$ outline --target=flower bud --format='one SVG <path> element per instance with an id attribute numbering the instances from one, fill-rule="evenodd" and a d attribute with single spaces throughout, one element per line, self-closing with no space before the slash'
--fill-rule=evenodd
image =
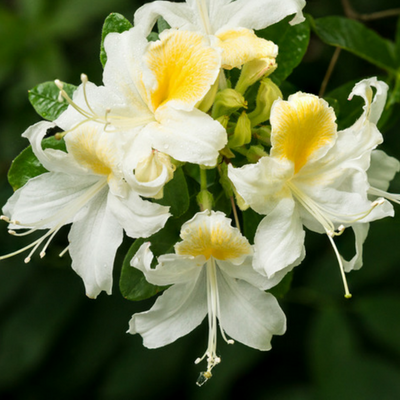
<path id="1" fill-rule="evenodd" d="M 279 98 L 282 98 L 282 94 L 279 88 L 271 79 L 267 78 L 263 78 L 260 83 L 260 87 L 256 99 L 256 106 L 255 110 L 248 114 L 251 121 L 251 126 L 253 127 L 269 119 L 271 109 L 273 102 Z"/>
<path id="2" fill-rule="evenodd" d="M 210 109 L 215 101 L 217 92 L 219 87 L 219 78 L 216 79 L 218 80 L 216 80 L 202 100 L 198 102 L 196 106 L 199 110 L 204 112 L 207 113 Z"/>
<path id="3" fill-rule="evenodd" d="M 259 159 L 268 155 L 265 151 L 263 146 L 259 145 L 255 146 L 251 146 L 246 155 L 247 158 L 250 163 L 256 163 L 260 160 Z"/>
<path id="4" fill-rule="evenodd" d="M 229 138 L 228 142 L 228 146 L 231 148 L 239 147 L 248 143 L 251 141 L 252 132 L 251 129 L 251 121 L 244 110 L 238 119 L 233 135 Z"/>
<path id="5" fill-rule="evenodd" d="M 246 63 L 243 67 L 238 81 L 236 85 L 235 90 L 242 94 L 244 94 L 248 87 L 249 87 L 258 81 L 263 77 L 269 76 L 277 67 L 275 59 L 276 58 L 268 57 L 267 58 L 255 59 L 251 61 Z"/>
<path id="6" fill-rule="evenodd" d="M 230 88 L 227 88 L 217 93 L 214 104 L 212 112 L 212 116 L 215 120 L 222 116 L 228 116 L 236 111 L 241 108 L 247 108 L 247 103 L 243 96 L 235 90 Z"/>
<path id="7" fill-rule="evenodd" d="M 170 156 L 161 152 L 156 151 L 152 151 L 151 155 L 144 159 L 140 161 L 135 169 L 135 175 L 136 179 L 140 182 L 145 183 L 153 181 L 159 177 L 162 173 L 165 167 L 166 168 L 168 177 L 165 182 L 166 183 L 172 179 L 175 169 L 175 165 L 172 164 Z M 163 187 L 154 197 L 155 199 L 159 199 L 163 197 Z"/>

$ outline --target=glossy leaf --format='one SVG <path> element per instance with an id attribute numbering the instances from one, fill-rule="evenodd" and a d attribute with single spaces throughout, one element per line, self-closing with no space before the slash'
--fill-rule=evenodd
<path id="1" fill-rule="evenodd" d="M 186 212 L 189 207 L 190 202 L 188 189 L 186 181 L 182 168 L 178 168 L 174 173 L 173 179 L 166 184 L 164 188 L 164 194 L 162 199 L 155 201 L 159 204 L 163 205 L 170 206 L 170 212 L 174 217 L 178 217 L 182 215 Z"/>
<path id="2" fill-rule="evenodd" d="M 111 13 L 105 20 L 103 25 L 102 34 L 100 54 L 100 60 L 104 69 L 107 59 L 107 55 L 104 46 L 104 41 L 106 36 L 110 33 L 114 32 L 121 33 L 128 30 L 132 28 L 132 24 L 122 15 L 118 13 Z"/>
<path id="3" fill-rule="evenodd" d="M 395 56 L 395 48 L 394 43 L 382 37 L 375 32 L 369 29 L 361 23 L 344 17 L 334 16 L 316 19 L 313 23 L 313 28 L 322 41 L 330 45 L 339 47 L 348 51 L 387 71 L 394 73 L 397 68 Z"/>
<path id="4" fill-rule="evenodd" d="M 62 113 L 67 109 L 68 103 L 63 99 L 60 103 L 59 98 L 59 93 L 60 91 L 53 81 L 45 82 L 38 85 L 29 91 L 28 96 L 30 102 L 38 114 L 42 117 L 50 121 L 54 121 Z M 72 98 L 73 93 L 76 89 L 76 86 L 70 84 L 64 83 L 64 89 L 70 98 Z"/>
<path id="5" fill-rule="evenodd" d="M 310 36 L 310 29 L 308 21 L 292 26 L 288 22 L 291 18 L 286 18 L 278 23 L 257 32 L 257 35 L 273 42 L 278 45 L 279 51 L 277 59 L 278 68 L 271 76 L 272 80 L 279 85 L 281 83 L 291 74 L 293 70 L 301 61 L 307 49 Z"/>
<path id="6" fill-rule="evenodd" d="M 8 173 L 8 180 L 14 191 L 25 185 L 29 179 L 47 172 L 47 171 L 41 164 L 33 152 L 31 145 L 22 151 L 13 161 Z M 65 144 L 64 140 L 59 140 L 54 137 L 43 139 L 42 144 L 42 148 L 51 148 L 65 151 Z"/>

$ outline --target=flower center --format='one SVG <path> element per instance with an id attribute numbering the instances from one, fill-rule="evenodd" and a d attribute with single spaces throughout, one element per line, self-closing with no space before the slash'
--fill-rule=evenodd
<path id="1" fill-rule="evenodd" d="M 202 255 L 208 260 L 212 257 L 218 260 L 230 260 L 251 254 L 251 247 L 246 238 L 240 234 L 238 230 L 232 227 L 217 221 L 210 226 L 207 221 L 203 221 L 195 226 L 184 229 L 181 235 L 183 241 L 176 244 L 175 249 L 177 254 L 194 256 L 194 257 Z"/>

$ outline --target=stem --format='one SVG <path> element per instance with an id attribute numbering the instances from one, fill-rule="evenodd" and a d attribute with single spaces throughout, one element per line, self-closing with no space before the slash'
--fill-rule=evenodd
<path id="1" fill-rule="evenodd" d="M 336 48 L 331 60 L 324 78 L 320 88 L 319 97 L 323 97 L 324 94 L 329 81 L 337 62 L 339 56 L 341 51 L 341 48 L 337 47 Z"/>

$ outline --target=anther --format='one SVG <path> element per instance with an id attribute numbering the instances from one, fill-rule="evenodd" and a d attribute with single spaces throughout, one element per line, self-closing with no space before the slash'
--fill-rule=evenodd
<path id="1" fill-rule="evenodd" d="M 24 259 L 24 263 L 29 263 L 31 261 L 31 257 L 27 257 Z"/>
<path id="2" fill-rule="evenodd" d="M 7 232 L 11 235 L 16 235 L 16 231 L 12 230 L 10 230 Z"/>
<path id="3" fill-rule="evenodd" d="M 80 77 L 82 83 L 86 83 L 88 82 L 88 78 L 86 74 L 82 73 Z"/>
<path id="4" fill-rule="evenodd" d="M 58 79 L 57 78 L 54 82 L 60 91 L 64 90 L 63 89 L 63 85 L 64 86 L 62 82 Z"/>

